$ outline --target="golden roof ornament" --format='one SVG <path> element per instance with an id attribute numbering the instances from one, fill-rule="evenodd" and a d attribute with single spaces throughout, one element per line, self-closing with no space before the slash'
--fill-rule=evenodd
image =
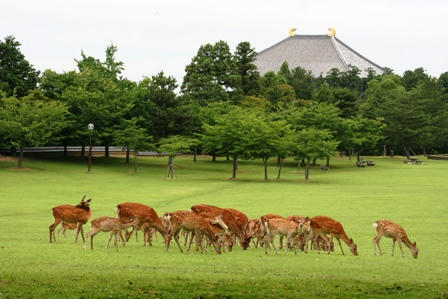
<path id="1" fill-rule="evenodd" d="M 292 37 L 295 35 L 296 28 L 291 28 L 289 31 L 289 36 Z"/>
<path id="2" fill-rule="evenodd" d="M 329 32 L 328 36 L 333 37 L 335 37 L 336 33 L 336 30 L 333 28 L 328 28 Z"/>

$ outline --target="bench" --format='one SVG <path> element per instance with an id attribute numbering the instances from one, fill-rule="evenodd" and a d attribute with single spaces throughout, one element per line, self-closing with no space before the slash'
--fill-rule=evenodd
<path id="1" fill-rule="evenodd" d="M 323 171 L 327 171 L 328 169 L 328 167 L 323 165 L 321 167 L 320 165 L 320 170 Z"/>
<path id="2" fill-rule="evenodd" d="M 365 161 L 367 164 L 367 166 L 375 166 L 375 162 L 373 161 Z"/>
<path id="3" fill-rule="evenodd" d="M 415 158 L 409 158 L 411 159 L 407 159 L 403 161 L 404 163 L 409 164 L 423 164 L 423 161 L 420 160 Z"/>
<path id="4" fill-rule="evenodd" d="M 366 161 L 362 160 L 358 161 L 356 163 L 357 168 L 358 167 L 365 167 L 366 165 Z"/>

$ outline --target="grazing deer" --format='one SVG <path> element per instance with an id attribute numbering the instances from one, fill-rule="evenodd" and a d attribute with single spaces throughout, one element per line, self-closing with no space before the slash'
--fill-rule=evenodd
<path id="1" fill-rule="evenodd" d="M 208 218 L 213 219 L 212 224 L 219 224 L 225 231 L 229 230 L 236 235 L 238 239 L 243 250 L 246 250 L 250 242 L 252 236 L 248 233 L 247 229 L 248 225 L 248 219 L 246 223 L 247 217 L 243 213 L 233 209 L 225 209 L 210 205 L 204 204 L 199 204 L 191 207 L 191 211 L 196 214 Z M 238 214 L 237 218 L 241 221 L 239 223 L 232 214 Z"/>
<path id="2" fill-rule="evenodd" d="M 125 222 L 121 219 L 110 217 L 100 217 L 93 220 L 90 224 L 90 228 L 91 228 L 90 232 L 86 234 L 86 238 L 84 241 L 84 251 L 86 248 L 87 238 L 91 237 L 91 250 L 93 250 L 93 240 L 94 236 L 101 232 L 110 232 L 109 238 L 107 243 L 105 247 L 105 251 L 107 249 L 110 243 L 112 236 L 114 236 L 114 246 L 117 252 L 118 248 L 117 241 L 118 243 L 118 237 L 120 237 L 124 247 L 126 242 L 122 234 L 122 230 L 126 228 L 137 224 L 139 219 L 135 218 L 132 222 Z"/>
<path id="3" fill-rule="evenodd" d="M 357 245 L 347 236 L 344 230 L 342 225 L 337 221 L 329 217 L 323 216 L 316 216 L 311 219 L 311 227 L 313 231 L 313 235 L 312 240 L 314 246 L 319 250 L 320 248 L 317 242 L 318 237 L 320 236 L 325 239 L 326 239 L 325 233 L 331 236 L 327 243 L 327 247 L 328 255 L 330 252 L 331 245 L 330 243 L 335 236 L 339 244 L 342 254 L 344 254 L 340 239 L 342 239 L 349 247 L 351 252 L 356 256 L 358 255 L 357 249 Z"/>
<path id="4" fill-rule="evenodd" d="M 135 230 L 141 228 L 143 229 L 144 237 L 144 245 L 145 247 L 148 239 L 149 233 L 150 228 L 154 228 L 161 233 L 164 238 L 166 237 L 167 231 L 162 221 L 158 216 L 154 209 L 145 205 L 138 203 L 125 202 L 117 205 L 115 210 L 117 217 L 126 222 L 132 221 L 134 218 L 138 218 L 138 223 L 133 226 Z"/>
<path id="5" fill-rule="evenodd" d="M 286 219 L 278 218 L 272 218 L 263 223 L 270 243 L 273 247 L 276 253 L 279 254 L 274 244 L 274 239 L 277 234 L 282 236 L 286 236 L 287 239 L 285 249 L 286 254 L 288 254 L 288 250 L 289 246 L 287 245 L 292 242 L 292 238 L 298 235 L 302 231 L 302 226 L 294 222 L 288 221 Z M 267 247 L 269 246 L 265 246 L 265 254 L 268 254 Z M 297 254 L 295 246 L 292 247 L 296 255 Z"/>
<path id="6" fill-rule="evenodd" d="M 378 247 L 381 256 L 383 254 L 380 246 L 379 242 L 382 236 L 388 237 L 393 239 L 392 256 L 394 255 L 394 250 L 396 240 L 399 245 L 403 258 L 404 256 L 401 243 L 403 242 L 410 250 L 414 258 L 417 258 L 419 249 L 418 248 L 416 242 L 412 243 L 407 236 L 406 232 L 401 226 L 396 223 L 389 220 L 379 220 L 373 223 L 374 228 L 377 234 L 373 239 L 374 253 L 376 256 L 376 244 Z"/>
<path id="7" fill-rule="evenodd" d="M 255 237 L 251 240 L 254 244 L 255 248 L 258 248 L 259 240 L 260 242 L 264 229 L 261 227 L 263 226 L 261 220 L 261 219 L 256 218 L 258 219 L 249 219 L 249 233 Z M 256 237 L 256 242 L 255 240 Z"/>
<path id="8" fill-rule="evenodd" d="M 204 249 L 201 244 L 200 237 L 201 235 L 205 235 L 211 242 L 215 250 L 219 255 L 221 252 L 219 241 L 219 237 L 211 227 L 211 224 L 207 220 L 200 216 L 191 212 L 185 213 L 185 211 L 179 211 L 179 213 L 175 212 L 171 213 L 165 213 L 164 218 L 165 219 L 169 220 L 170 225 L 168 237 L 166 239 L 166 250 L 168 250 L 169 245 L 171 237 L 173 235 L 180 250 L 183 254 L 183 251 L 178 241 L 178 234 L 180 229 L 194 232 L 194 237 L 195 235 L 197 249 L 200 248 L 203 253 Z M 192 238 L 191 238 L 189 243 L 188 250 L 189 252 L 191 246 Z"/>
<path id="9" fill-rule="evenodd" d="M 311 232 L 311 220 L 307 217 L 296 215 L 292 215 L 285 218 L 288 221 L 296 223 L 302 228 L 300 233 L 294 238 L 294 245 L 306 253 L 308 248 L 307 249 L 307 244 L 306 240 L 308 239 Z M 282 240 L 283 236 L 281 236 L 280 243 Z M 323 238 L 319 237 L 318 241 L 322 239 Z"/>
<path id="10" fill-rule="evenodd" d="M 91 216 L 91 212 L 89 204 L 91 199 L 84 201 L 85 197 L 85 194 L 80 203 L 75 206 L 69 205 L 60 205 L 52 208 L 52 212 L 54 217 L 54 223 L 50 225 L 49 229 L 50 235 L 50 243 L 56 242 L 55 234 L 54 231 L 59 223 L 76 224 L 75 233 L 75 242 L 77 242 L 78 236 L 80 231 L 84 242 L 85 239 L 83 232 L 83 225 L 88 221 Z"/>

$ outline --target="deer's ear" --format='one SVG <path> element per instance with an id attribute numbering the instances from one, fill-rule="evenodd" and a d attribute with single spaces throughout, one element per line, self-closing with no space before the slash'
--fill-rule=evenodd
<path id="1" fill-rule="evenodd" d="M 353 239 L 352 238 L 350 239 L 351 243 L 353 243 Z"/>
<path id="2" fill-rule="evenodd" d="M 416 242 L 415 241 L 413 245 L 416 246 Z"/>
<path id="3" fill-rule="evenodd" d="M 89 202 L 93 199 L 88 199 L 87 202 Z"/>
<path id="4" fill-rule="evenodd" d="M 309 221 L 310 220 L 308 216 L 307 218 L 306 216 L 305 221 Z"/>

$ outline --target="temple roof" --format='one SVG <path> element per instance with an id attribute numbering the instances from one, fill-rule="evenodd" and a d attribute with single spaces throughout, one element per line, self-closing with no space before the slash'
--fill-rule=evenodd
<path id="1" fill-rule="evenodd" d="M 378 74 L 382 74 L 384 69 L 360 54 L 335 37 L 326 35 L 295 35 L 285 39 L 274 45 L 258 53 L 255 63 L 261 75 L 269 71 L 273 71 L 277 72 L 285 60 L 288 64 L 291 70 L 299 66 L 310 71 L 314 76 L 325 75 L 333 68 L 337 68 L 341 71 L 347 71 L 352 67 L 356 67 L 361 70 L 361 77 L 365 77 L 369 68 L 373 69 Z"/>

